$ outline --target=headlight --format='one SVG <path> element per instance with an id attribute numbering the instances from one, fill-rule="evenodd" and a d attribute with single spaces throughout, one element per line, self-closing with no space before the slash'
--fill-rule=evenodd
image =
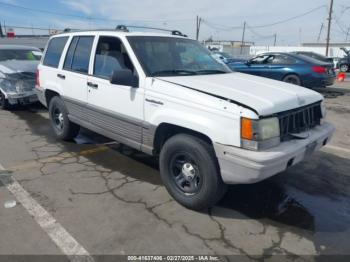
<path id="1" fill-rule="evenodd" d="M 6 92 L 16 92 L 16 82 L 6 79 L 2 79 L 0 82 L 0 85 L 2 89 Z"/>
<path id="2" fill-rule="evenodd" d="M 275 146 L 280 143 L 280 132 L 279 121 L 277 117 L 272 117 L 274 118 L 269 118 L 257 120 L 254 120 L 246 118 L 241 118 L 241 143 L 243 148 L 254 150 L 264 149 Z"/>

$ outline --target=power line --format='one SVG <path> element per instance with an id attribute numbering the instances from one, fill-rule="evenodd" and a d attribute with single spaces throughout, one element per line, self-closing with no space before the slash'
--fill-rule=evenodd
<path id="1" fill-rule="evenodd" d="M 256 28 L 260 28 L 269 27 L 281 24 L 286 23 L 293 20 L 303 17 L 321 9 L 326 7 L 326 5 L 322 5 L 309 11 L 299 15 L 295 16 L 282 20 L 281 20 L 277 22 L 272 23 L 263 25 L 252 26 L 250 27 Z"/>
<path id="2" fill-rule="evenodd" d="M 203 19 L 202 18 L 202 23 L 215 30 L 222 31 L 227 31 L 238 30 L 243 29 L 243 26 L 234 26 L 230 27 L 223 25 L 216 24 L 208 21 L 209 20 Z"/>
<path id="3" fill-rule="evenodd" d="M 275 37 L 275 34 L 269 35 L 263 35 L 255 31 L 251 26 L 247 25 L 247 29 L 253 34 L 257 36 L 261 39 L 266 39 Z"/>
<path id="4" fill-rule="evenodd" d="M 56 15 L 60 16 L 73 17 L 77 18 L 88 19 L 88 17 L 86 16 L 76 15 L 64 13 L 49 11 L 50 10 L 37 9 L 21 6 L 16 4 L 12 4 L 3 2 L 0 2 L 0 5 L 14 8 L 21 9 L 33 12 L 43 13 Z"/>
<path id="5" fill-rule="evenodd" d="M 261 28 L 270 27 L 281 24 L 286 23 L 299 18 L 306 16 L 319 10 L 327 7 L 326 5 L 322 5 L 303 13 L 298 15 L 282 20 L 267 24 L 262 25 L 258 25 L 250 26 L 250 28 Z M 208 26 L 213 28 L 214 29 L 224 31 L 228 31 L 237 29 L 241 29 L 244 27 L 240 26 L 237 26 L 229 27 L 225 25 L 219 24 L 215 24 L 211 22 L 210 22 L 206 19 L 202 21 Z"/>
<path id="6" fill-rule="evenodd" d="M 127 19 L 112 19 L 100 17 L 83 16 L 81 15 L 70 14 L 59 12 L 55 12 L 48 10 L 27 7 L 15 4 L 12 4 L 0 1 L 0 5 L 24 10 L 32 12 L 42 13 L 54 15 L 59 16 L 72 17 L 87 20 L 107 21 L 114 22 L 132 21 L 137 22 L 166 22 L 187 21 L 191 21 L 192 19 L 170 19 L 156 20 L 152 19 L 146 20 L 148 19 L 141 20 L 131 19 L 133 20 Z"/>
<path id="7" fill-rule="evenodd" d="M 347 32 L 342 26 L 340 23 L 338 18 L 336 17 L 334 17 L 334 19 L 336 23 L 336 24 L 343 34 L 346 35 L 347 33 Z"/>

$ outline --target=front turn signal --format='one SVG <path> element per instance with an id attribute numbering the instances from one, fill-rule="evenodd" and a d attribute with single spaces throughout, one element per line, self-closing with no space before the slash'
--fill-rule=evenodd
<path id="1" fill-rule="evenodd" d="M 252 140 L 253 138 L 253 124 L 251 119 L 245 118 L 241 118 L 241 138 L 243 139 Z"/>

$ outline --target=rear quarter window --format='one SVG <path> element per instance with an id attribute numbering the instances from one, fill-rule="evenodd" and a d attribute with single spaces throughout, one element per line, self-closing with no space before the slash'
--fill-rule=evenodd
<path id="1" fill-rule="evenodd" d="M 68 37 L 56 37 L 51 39 L 48 45 L 43 62 L 43 66 L 44 65 L 57 68 L 59 64 L 60 59 L 64 48 L 68 39 Z"/>

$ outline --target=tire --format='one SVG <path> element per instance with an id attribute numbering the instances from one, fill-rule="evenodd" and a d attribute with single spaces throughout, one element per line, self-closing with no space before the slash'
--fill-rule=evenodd
<path id="1" fill-rule="evenodd" d="M 286 76 L 281 80 L 284 82 L 297 85 L 301 86 L 301 81 L 299 77 L 299 76 L 292 74 Z"/>
<path id="2" fill-rule="evenodd" d="M 71 122 L 68 117 L 68 112 L 63 101 L 60 97 L 56 96 L 51 99 L 51 100 L 49 104 L 49 114 L 51 122 L 52 127 L 57 138 L 67 141 L 71 140 L 77 136 L 79 132 L 80 128 L 80 126 L 76 124 Z"/>
<path id="3" fill-rule="evenodd" d="M 339 66 L 339 69 L 340 71 L 345 73 L 349 71 L 349 65 L 345 64 L 343 64 Z"/>
<path id="4" fill-rule="evenodd" d="M 10 106 L 7 99 L 6 99 L 4 94 L 0 91 L 0 109 L 4 110 L 8 110 L 10 107 Z"/>
<path id="5" fill-rule="evenodd" d="M 172 197 L 183 206 L 193 210 L 201 210 L 206 209 L 214 205 L 223 197 L 227 190 L 227 186 L 222 181 L 216 156 L 212 146 L 197 137 L 185 134 L 178 134 L 167 140 L 162 149 L 160 155 L 160 172 L 163 183 Z"/>

